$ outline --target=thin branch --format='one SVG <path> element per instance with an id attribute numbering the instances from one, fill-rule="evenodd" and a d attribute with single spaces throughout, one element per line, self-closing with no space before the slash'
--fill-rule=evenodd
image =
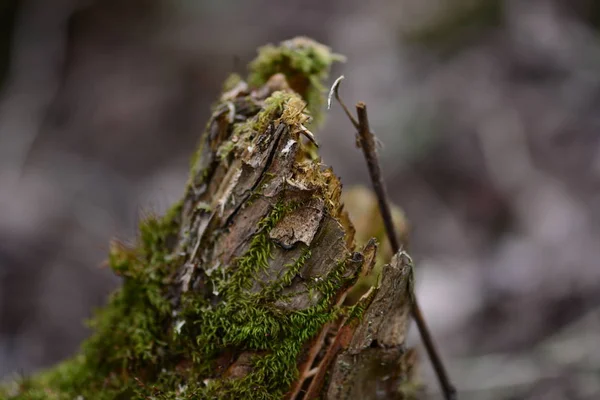
<path id="1" fill-rule="evenodd" d="M 376 139 L 369 126 L 366 104 L 360 101 L 356 106 L 358 121 L 353 118 L 339 97 L 339 86 L 341 77 L 333 84 L 332 91 L 358 132 L 358 138 L 357 142 L 362 149 L 368 168 L 372 184 L 377 197 L 380 210 L 388 238 L 392 247 L 393 252 L 396 253 L 401 250 L 394 226 L 386 189 L 383 179 L 376 149 Z M 444 395 L 446 400 L 455 400 L 457 396 L 456 390 L 450 380 L 415 296 L 413 295 L 413 301 L 411 307 L 411 314 L 414 319 Z"/>
<path id="2" fill-rule="evenodd" d="M 376 150 L 375 136 L 371 133 L 367 113 L 366 106 L 363 102 L 359 102 L 356 106 L 359 127 L 358 128 L 358 142 L 363 151 L 367 163 L 371 181 L 377 197 L 379 207 L 383 220 L 386 232 L 394 253 L 397 253 L 401 247 L 396 235 L 386 189 L 382 178 L 381 169 Z"/>

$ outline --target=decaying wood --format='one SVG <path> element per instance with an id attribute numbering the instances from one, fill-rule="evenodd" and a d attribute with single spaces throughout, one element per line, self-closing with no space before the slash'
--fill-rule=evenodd
<path id="1" fill-rule="evenodd" d="M 414 379 L 414 363 L 412 351 L 407 350 L 404 343 L 410 315 L 411 300 L 410 281 L 412 277 L 412 261 L 405 252 L 395 254 L 390 264 L 383 267 L 380 285 L 363 298 L 365 310 L 361 320 L 345 327 L 348 343 L 337 358 L 331 372 L 331 377 L 326 398 L 333 399 L 400 399 L 409 394 L 405 391 L 407 383 Z"/>
<path id="2" fill-rule="evenodd" d="M 352 282 L 364 270 L 370 270 L 374 263 L 375 245 L 371 242 L 363 253 L 353 252 L 353 231 L 339 201 L 340 184 L 331 171 L 303 155 L 300 120 L 285 120 L 286 104 L 282 116 L 270 121 L 264 134 L 256 134 L 252 139 L 227 137 L 230 122 L 248 120 L 258 108 L 250 106 L 246 85 L 226 96 L 231 104 L 216 111 L 208 128 L 211 133 L 203 144 L 202 165 L 198 170 L 204 178 L 194 177 L 184 203 L 182 227 L 191 227 L 188 234 L 181 234 L 180 253 L 189 255 L 178 274 L 180 285 L 174 288 L 174 300 L 192 288 L 207 288 L 212 271 L 231 268 L 232 262 L 247 251 L 253 238 L 260 230 L 259 222 L 265 219 L 277 203 L 302 204 L 285 214 L 267 234 L 275 246 L 267 267 L 258 271 L 248 289 L 248 293 L 258 293 L 286 273 L 286 269 L 309 248 L 311 256 L 289 284 L 281 289 L 280 298 L 272 299 L 272 306 L 283 312 L 300 312 L 316 305 L 323 297 L 322 292 L 306 290 L 309 282 L 322 279 L 333 271 L 341 261 L 345 263 L 344 277 Z M 411 271 L 406 254 L 400 253 L 383 270 L 381 285 L 358 305 L 365 309 L 362 320 L 343 318 L 326 325 L 316 337 L 308 341 L 298 363 L 298 378 L 288 394 L 288 398 L 315 398 L 324 394 L 329 399 L 348 398 L 403 398 L 402 384 L 414 378 L 409 373 L 413 368 L 404 343 L 410 306 L 408 284 Z M 239 377 L 253 370 L 248 364 L 253 352 L 244 351 L 230 358 L 231 364 L 222 368 L 229 372 L 224 378 Z M 265 87 L 250 93 L 251 102 L 258 104 L 278 89 L 290 90 L 280 76 L 274 76 Z M 236 150 L 227 162 L 216 160 L 219 149 L 226 140 L 235 140 Z M 341 285 L 330 307 L 341 306 L 347 287 Z M 218 293 L 209 291 L 205 293 L 215 304 L 221 301 Z M 288 114 L 296 118 L 302 114 L 291 109 Z M 332 336 L 330 344 L 323 343 L 327 335 Z"/>
<path id="3" fill-rule="evenodd" d="M 296 104 L 289 100 L 282 104 L 282 110 L 274 114 L 263 132 L 246 132 L 241 137 L 231 137 L 232 125 L 255 117 L 263 102 L 277 90 L 291 91 L 280 74 L 276 75 L 263 87 L 250 93 L 243 84 L 237 91 L 226 93 L 227 104 L 216 111 L 211 119 L 199 159 L 198 176 L 192 176 L 183 207 L 180 241 L 176 247 L 185 258 L 172 290 L 172 302 L 179 304 L 182 295 L 189 291 L 201 292 L 217 307 L 222 300 L 218 289 L 211 288 L 211 275 L 217 272 L 228 274 L 230 268 L 235 268 L 235 260 L 247 253 L 252 241 L 261 230 L 260 221 L 264 221 L 277 204 L 295 205 L 268 231 L 268 237 L 275 245 L 265 268 L 257 271 L 247 289 L 248 294 L 257 294 L 286 274 L 288 268 L 309 249 L 311 255 L 289 283 L 282 286 L 277 295 L 272 298 L 269 306 L 282 312 L 301 312 L 317 305 L 326 295 L 318 290 L 309 290 L 311 283 L 326 279 L 342 263 L 343 279 L 351 282 L 360 272 L 364 263 L 364 255 L 353 251 L 353 231 L 340 203 L 340 183 L 330 170 L 303 154 L 301 124 L 305 121 L 301 103 Z M 229 365 L 220 365 L 227 375 L 211 379 L 239 378 L 253 371 L 248 361 L 254 356 L 261 357 L 262 351 L 243 350 L 229 357 Z M 303 377 L 312 368 L 320 345 L 318 338 L 326 335 L 328 324 L 316 338 L 306 341 L 304 355 L 299 361 L 299 380 L 295 387 L 300 391 Z M 331 307 L 339 306 L 348 286 L 338 284 L 337 293 L 331 301 Z M 228 158 L 218 159 L 219 149 L 231 140 L 235 147 Z M 373 264 L 373 256 L 367 261 Z"/>

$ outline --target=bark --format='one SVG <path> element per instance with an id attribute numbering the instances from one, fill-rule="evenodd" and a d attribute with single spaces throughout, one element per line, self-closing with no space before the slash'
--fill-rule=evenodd
<path id="1" fill-rule="evenodd" d="M 404 343 L 410 312 L 411 296 L 412 262 L 406 253 L 400 252 L 394 256 L 391 262 L 383 267 L 381 284 L 365 299 L 365 310 L 360 320 L 345 328 L 352 332 L 351 338 L 337 357 L 333 367 L 331 380 L 327 392 L 327 399 L 373 399 L 414 397 L 418 392 L 418 388 L 415 384 L 415 354 L 413 350 L 406 350 Z"/>

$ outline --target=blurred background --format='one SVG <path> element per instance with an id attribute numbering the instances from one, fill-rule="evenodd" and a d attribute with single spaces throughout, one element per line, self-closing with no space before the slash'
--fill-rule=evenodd
<path id="1" fill-rule="evenodd" d="M 392 200 L 403 208 L 411 225 L 411 248 L 417 264 L 417 294 L 462 399 L 600 399 L 600 24 L 600 2 L 593 0 L 386 0 L 369 2 L 354 0 L 222 1 L 162 0 L 3 0 L 0 4 L 0 379 L 28 374 L 71 356 L 89 333 L 83 323 L 120 282 L 103 266 L 110 238 L 134 242 L 138 220 L 150 212 L 160 213 L 183 194 L 189 160 L 224 78 L 231 72 L 242 72 L 259 45 L 308 34 L 348 57 L 347 63 L 336 65 L 331 80 L 343 73 L 346 77 L 340 92 L 347 102 L 366 101 L 372 126 L 382 142 L 381 157 Z M 346 186 L 369 183 L 361 153 L 354 147 L 353 128 L 336 105 L 317 134 L 324 161 L 332 165 Z M 432 398 L 437 398 L 437 386 L 422 351 L 422 375 Z M 421 346 L 413 328 L 411 343 Z"/>

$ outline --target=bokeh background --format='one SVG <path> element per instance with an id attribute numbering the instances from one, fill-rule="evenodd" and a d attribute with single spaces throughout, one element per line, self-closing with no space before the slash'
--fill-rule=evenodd
<path id="1" fill-rule="evenodd" d="M 83 323 L 120 282 L 103 266 L 110 238 L 134 242 L 137 221 L 149 212 L 161 213 L 183 192 L 190 157 L 224 78 L 231 72 L 242 72 L 259 45 L 308 34 L 348 57 L 348 62 L 336 66 L 331 80 L 343 73 L 346 77 L 341 92 L 347 102 L 367 101 L 372 126 L 383 143 L 381 155 L 392 200 L 403 208 L 411 224 L 411 248 L 417 263 L 417 294 L 462 399 L 599 399 L 600 387 L 600 2 L 593 0 L 332 0 L 247 1 L 163 0 L 5 0 L 0 3 L 0 379 L 31 373 L 72 355 L 89 333 Z M 354 147 L 353 130 L 336 106 L 318 134 L 324 160 L 333 166 L 346 186 L 369 182 L 361 153 Z M 422 352 L 422 375 L 432 398 L 437 398 L 437 386 Z M 420 347 L 415 331 L 411 343 Z"/>

